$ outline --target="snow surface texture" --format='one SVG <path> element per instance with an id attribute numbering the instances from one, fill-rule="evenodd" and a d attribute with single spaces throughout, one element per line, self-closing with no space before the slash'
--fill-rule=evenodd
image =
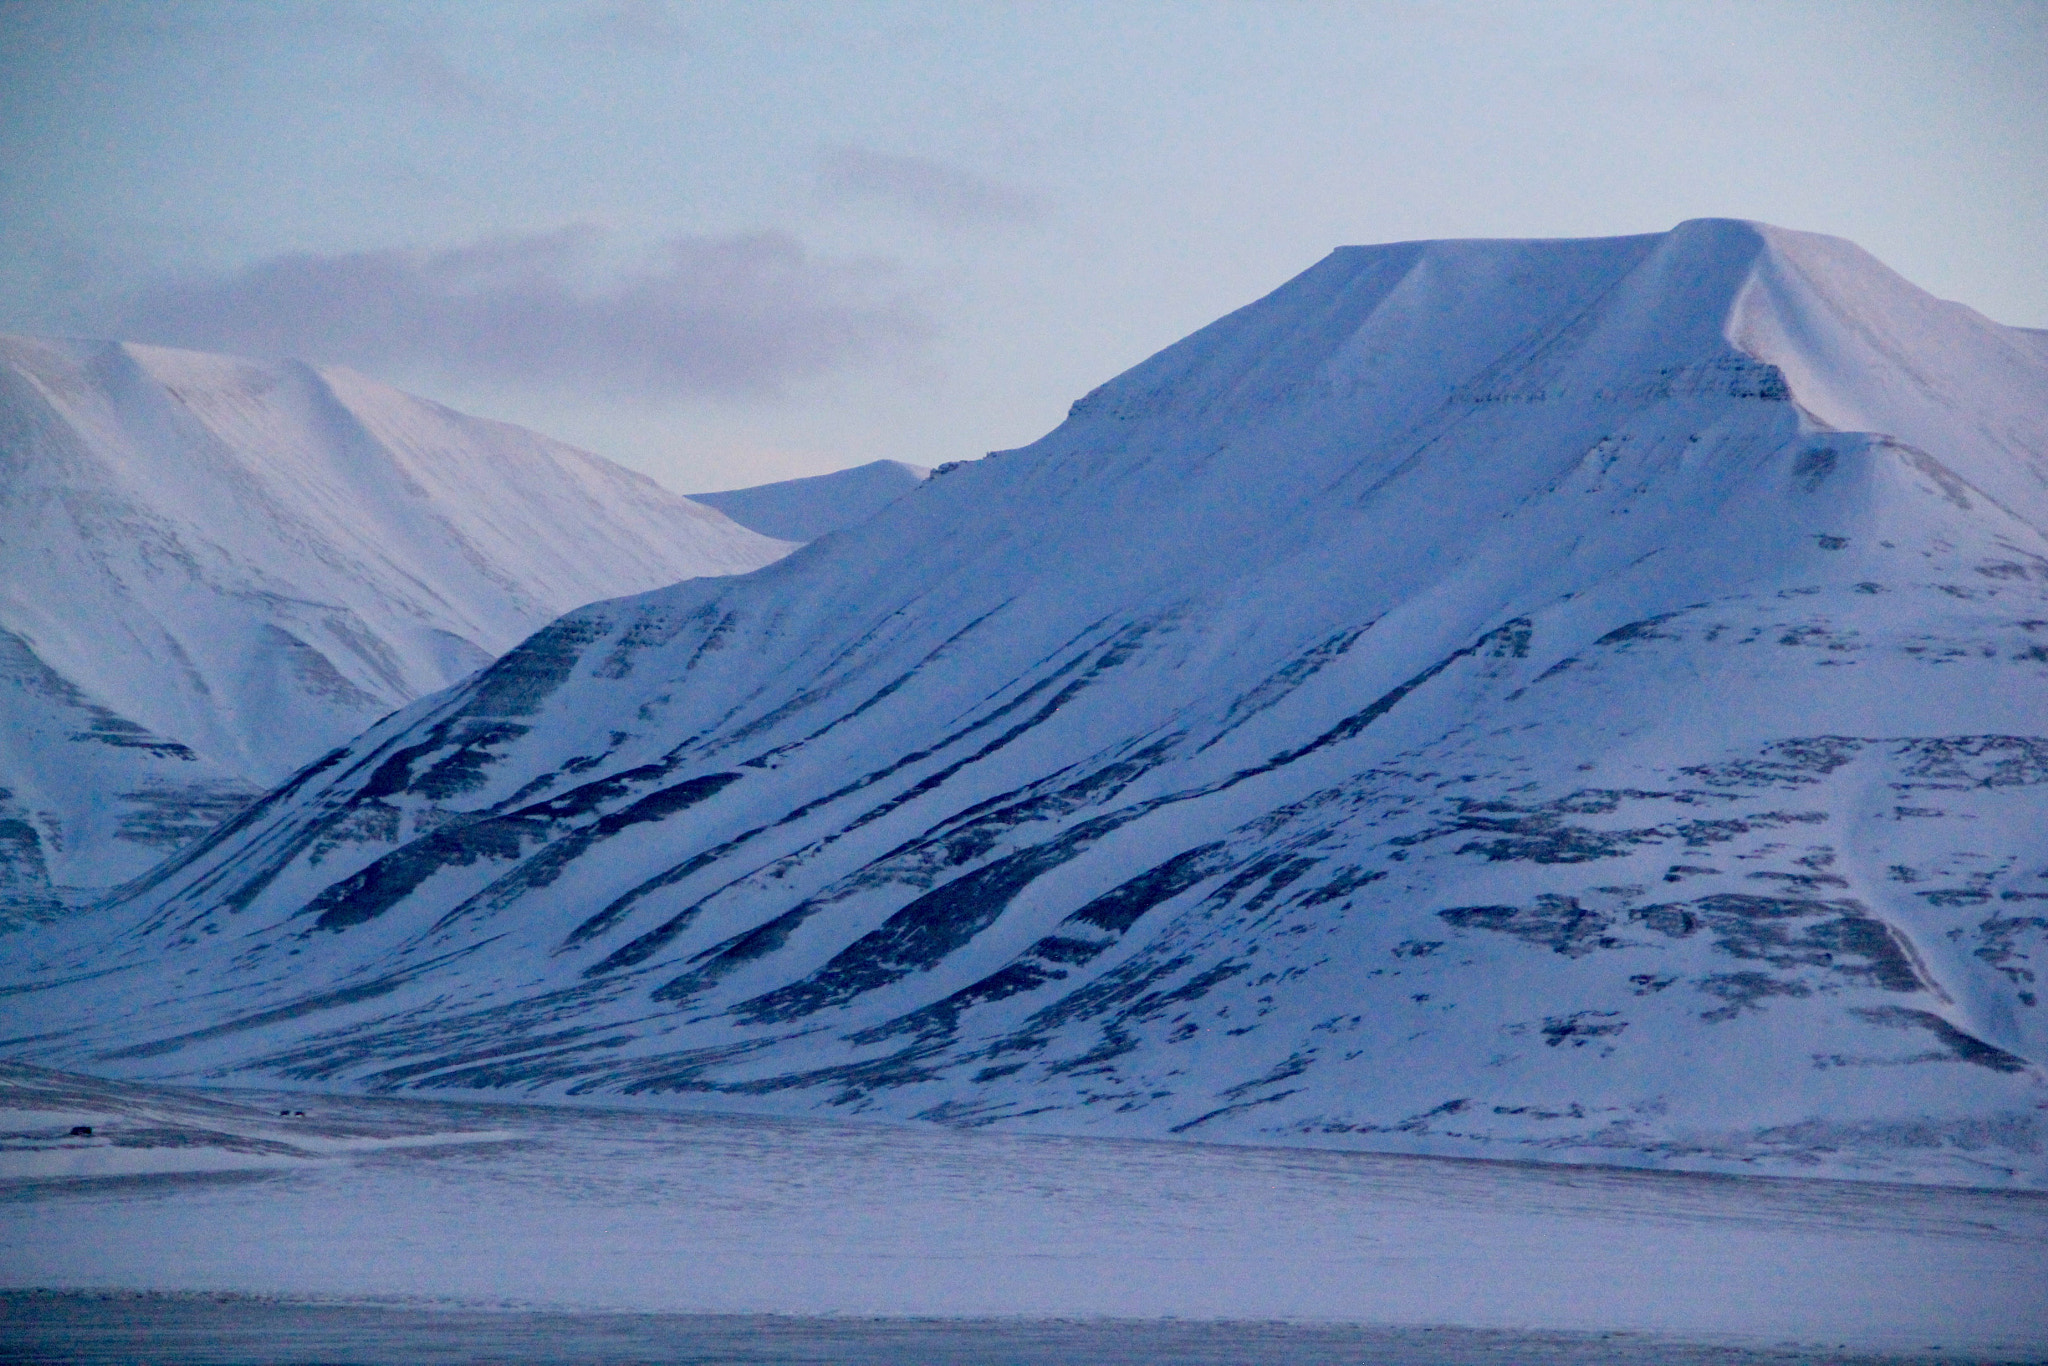
<path id="1" fill-rule="evenodd" d="M 517 1361 L 523 1366 L 642 1366 L 649 1362 L 716 1363 L 720 1366 L 1132 1366 L 1535 1366 L 1960 1366 L 1987 1366 L 1990 1357 L 1939 1352 L 1876 1355 L 1835 1348 L 1688 1343 L 1636 1333 L 1574 1333 L 1175 1319 L 863 1318 L 820 1316 L 586 1312 L 404 1305 L 201 1293 L 0 1291 L 0 1335 L 25 1362 L 63 1361 L 72 1366 L 128 1366 L 145 1356 L 151 1366 L 275 1366 L 279 1362 L 345 1361 L 360 1366 Z"/>
<path id="2" fill-rule="evenodd" d="M 693 500 L 718 509 L 734 520 L 766 536 L 803 543 L 867 520 L 930 476 L 928 468 L 892 460 L 879 460 L 835 473 L 722 492 L 690 495 Z"/>
<path id="3" fill-rule="evenodd" d="M 570 607 L 691 577 L 753 570 L 789 550 L 611 463 L 513 426 L 467 417 L 346 372 L 125 344 L 0 337 L 0 919 L 47 915 L 83 891 L 131 878 L 395 708 L 461 679 Z"/>
<path id="4" fill-rule="evenodd" d="M 1651 1332 L 1684 1338 L 1946 1352 L 1950 1359 L 2037 1359 L 2048 1342 L 2048 1197 L 2036 1194 L 1610 1171 L 1363 1154 L 948 1131 L 940 1128 L 241 1092 L 195 1095 L 0 1069 L 0 1129 L 62 1134 L 67 1123 L 95 1123 L 94 1145 L 159 1159 L 158 1179 L 0 1181 L 0 1286 L 232 1292 L 666 1312 L 1221 1319 Z M 1480 1360 L 1687 1361 L 1618 1344 L 1612 1353 L 1475 1352 Z M 179 1163 L 196 1150 L 225 1151 L 259 1172 L 194 1174 Z M 373 1360 L 354 1348 L 299 1360 Z M 1248 1352 L 1222 1361 L 1288 1360 L 1283 1353 Z M 824 1350 L 770 1360 L 848 1360 Z"/>
<path id="5" fill-rule="evenodd" d="M 16 1056 L 106 1073 L 837 1113 L 1043 1130 L 1966 1183 L 2048 1184 L 2040 971 L 2048 917 L 2048 355 L 2035 337 L 1926 296 L 1844 241 L 1710 219 L 1648 237 L 1353 247 L 1095 391 L 1040 443 L 939 474 L 873 518 L 743 579 L 698 581 L 569 613 L 474 679 L 395 715 L 151 877 L 90 936 L 59 926 L 17 951 L 0 1021 Z"/>

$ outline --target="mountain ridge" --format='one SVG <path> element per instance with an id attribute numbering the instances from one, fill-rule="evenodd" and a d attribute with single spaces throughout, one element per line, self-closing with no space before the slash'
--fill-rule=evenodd
<path id="1" fill-rule="evenodd" d="M 941 473 L 870 520 L 739 581 L 690 583 L 569 613 L 467 684 L 398 713 L 137 892 L 116 945 L 47 942 L 34 982 L 91 969 L 98 985 L 10 995 L 10 1028 L 36 1058 L 148 1075 L 512 1092 L 1466 1154 L 2041 1185 L 2043 1028 L 2032 978 L 2048 922 L 2041 618 L 2048 559 L 2048 369 L 2012 331 L 1923 295 L 1845 242 L 1709 219 L 1637 238 L 1352 247 L 1096 390 L 1038 444 Z M 127 982 L 156 959 L 185 964 L 230 1006 Z"/>
<path id="2" fill-rule="evenodd" d="M 925 467 L 884 459 L 826 474 L 725 491 L 690 495 L 693 500 L 718 509 L 761 534 L 797 542 L 807 542 L 871 517 L 883 507 L 917 486 L 931 471 Z"/>
<path id="3" fill-rule="evenodd" d="M 785 549 L 616 466 L 519 428 L 467 417 L 347 371 L 121 343 L 0 338 L 0 460 L 5 460 L 0 605 L 10 723 L 0 781 L 17 853 L 10 876 L 46 911 L 56 883 L 90 887 L 118 883 L 392 708 L 468 675 L 558 613 L 581 602 L 698 573 L 754 568 Z"/>

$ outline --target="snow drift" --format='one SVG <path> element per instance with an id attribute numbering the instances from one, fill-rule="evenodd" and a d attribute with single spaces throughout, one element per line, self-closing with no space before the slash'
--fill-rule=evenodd
<path id="1" fill-rule="evenodd" d="M 871 519 L 741 580 L 700 580 L 567 614 L 478 676 L 383 722 L 148 879 L 96 944 L 52 934 L 3 1000 L 12 1053 L 120 1075 L 615 1099 L 1258 1142 L 2033 1184 L 2048 1182 L 2038 972 L 2048 917 L 2048 345 L 1920 292 L 1847 242 L 1712 219 L 1647 237 L 1351 247 L 1090 394 L 1041 442 L 939 474 Z"/>

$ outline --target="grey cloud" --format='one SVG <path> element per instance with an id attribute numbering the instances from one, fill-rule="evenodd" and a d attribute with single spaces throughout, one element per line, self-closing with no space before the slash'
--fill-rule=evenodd
<path id="1" fill-rule="evenodd" d="M 593 228 L 569 228 L 554 233 L 501 237 L 441 252 L 380 251 L 272 256 L 233 274 L 169 279 L 129 293 L 112 319 L 127 339 L 245 354 L 302 357 L 387 374 L 427 372 L 493 381 L 572 385 L 610 394 L 648 397 L 773 395 L 787 382 L 879 359 L 928 340 L 935 328 L 883 262 L 815 260 L 793 239 L 775 232 L 668 239 L 634 269 L 607 272 L 604 236 Z"/>
<path id="2" fill-rule="evenodd" d="M 965 169 L 923 158 L 880 153 L 852 146 L 827 146 L 818 156 L 819 190 L 828 198 L 843 201 L 875 201 L 950 226 L 1010 225 L 1031 222 L 1042 217 L 1043 207 L 1035 197 L 996 183 Z"/>

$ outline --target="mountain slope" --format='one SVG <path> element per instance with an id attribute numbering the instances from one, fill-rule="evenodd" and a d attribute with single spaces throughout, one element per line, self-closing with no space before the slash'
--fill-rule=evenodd
<path id="1" fill-rule="evenodd" d="M 18 912 L 50 909 L 61 887 L 103 886 L 129 877 L 392 709 L 462 678 L 561 612 L 591 600 L 698 576 L 752 570 L 787 550 L 614 465 L 518 428 L 464 416 L 345 372 L 132 345 L 0 337 L 0 780 L 0 891 Z"/>
<path id="2" fill-rule="evenodd" d="M 868 519 L 923 481 L 931 473 L 927 468 L 891 460 L 881 460 L 828 474 L 715 493 L 690 495 L 694 501 L 715 507 L 746 527 L 777 539 L 805 542 Z"/>
<path id="3" fill-rule="evenodd" d="M 150 879 L 113 944 L 51 937 L 0 1009 L 25 1056 L 141 1076 L 257 1076 L 372 1088 L 478 1088 L 1255 1141 L 2042 1184 L 2047 1036 L 2034 978 L 2048 927 L 2048 362 L 2034 337 L 1925 296 L 1846 242 L 1711 219 L 1645 238 L 1351 247 L 1090 394 L 1040 443 L 940 474 L 872 519 L 742 580 L 694 582 L 568 614 L 471 681 L 394 716 Z"/>

